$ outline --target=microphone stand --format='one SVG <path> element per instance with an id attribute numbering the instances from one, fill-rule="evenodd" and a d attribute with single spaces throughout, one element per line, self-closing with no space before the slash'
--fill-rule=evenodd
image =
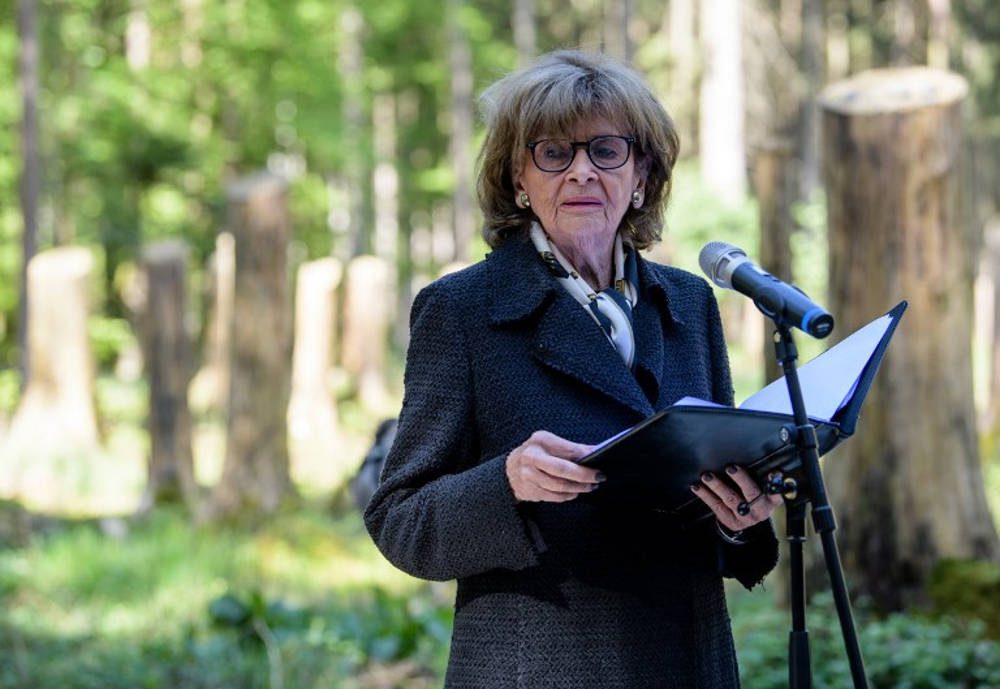
<path id="1" fill-rule="evenodd" d="M 805 616 L 806 604 L 803 561 L 803 545 L 806 540 L 805 531 L 806 502 L 811 502 L 814 528 L 821 538 L 826 564 L 855 689 L 867 689 L 868 685 L 834 532 L 836 528 L 835 518 L 827 497 L 819 462 L 819 454 L 815 428 L 808 419 L 795 364 L 798 354 L 788 324 L 779 317 L 765 313 L 774 319 L 776 329 L 774 339 L 776 358 L 784 373 L 792 407 L 795 429 L 790 435 L 797 450 L 796 456 L 800 462 L 804 485 L 789 478 L 769 481 L 785 496 L 790 557 L 790 581 L 792 628 L 789 634 L 789 685 L 791 689 L 811 689 L 812 683 L 809 642 Z"/>

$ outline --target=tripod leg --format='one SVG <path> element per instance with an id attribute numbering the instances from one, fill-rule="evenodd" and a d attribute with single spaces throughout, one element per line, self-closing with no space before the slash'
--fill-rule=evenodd
<path id="1" fill-rule="evenodd" d="M 868 685 L 856 630 L 854 624 L 852 611 L 838 549 L 833 530 L 825 530 L 820 533 L 829 577 L 850 667 L 854 688 L 867 689 Z"/>
<path id="2" fill-rule="evenodd" d="M 789 544 L 790 564 L 790 600 L 792 616 L 792 628 L 789 634 L 789 689 L 811 689 L 812 683 L 810 650 L 805 611 L 806 606 L 804 576 L 803 549 L 805 541 L 805 502 L 786 503 L 787 523 L 787 536 Z"/>

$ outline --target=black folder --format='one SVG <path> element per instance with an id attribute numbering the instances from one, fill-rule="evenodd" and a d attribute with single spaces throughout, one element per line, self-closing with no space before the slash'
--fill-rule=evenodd
<path id="1" fill-rule="evenodd" d="M 688 397 L 600 444 L 581 464 L 599 468 L 608 478 L 592 496 L 601 501 L 622 501 L 634 507 L 647 507 L 673 515 L 685 524 L 710 515 L 708 508 L 689 489 L 707 470 L 725 479 L 724 467 L 729 464 L 743 465 L 762 482 L 775 469 L 795 478 L 799 466 L 793 441 L 795 427 L 785 381 L 781 377 L 735 408 Z M 906 305 L 905 301 L 797 369 L 807 413 L 815 428 L 821 457 L 854 433 L 863 402 Z"/>

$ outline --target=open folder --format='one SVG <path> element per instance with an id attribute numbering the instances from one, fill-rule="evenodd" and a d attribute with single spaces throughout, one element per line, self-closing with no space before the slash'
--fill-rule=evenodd
<path id="1" fill-rule="evenodd" d="M 744 466 L 761 481 L 776 468 L 793 477 L 799 467 L 794 444 L 794 422 L 785 379 L 779 378 L 734 408 L 691 397 L 684 397 L 675 404 L 601 443 L 580 463 L 601 469 L 608 479 L 593 496 L 601 500 L 619 500 L 672 513 L 685 523 L 710 515 L 707 507 L 691 493 L 690 486 L 707 470 L 725 479 L 724 467 L 730 463 Z M 905 301 L 797 369 L 807 414 L 815 428 L 821 457 L 855 431 L 861 407 L 897 325 L 907 305 Z"/>

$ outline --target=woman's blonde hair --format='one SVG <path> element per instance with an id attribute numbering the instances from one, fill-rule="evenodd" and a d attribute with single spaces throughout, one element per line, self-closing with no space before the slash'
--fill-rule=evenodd
<path id="1" fill-rule="evenodd" d="M 630 205 L 621 222 L 635 247 L 646 248 L 660 239 L 664 208 L 671 189 L 671 172 L 678 156 L 679 140 L 671 119 L 639 75 L 629 67 L 607 56 L 579 51 L 563 50 L 543 55 L 532 65 L 504 77 L 487 88 L 480 97 L 479 104 L 487 129 L 486 137 L 479 156 L 477 188 L 480 207 L 484 215 L 483 237 L 491 247 L 497 247 L 510 237 L 526 231 L 533 217 L 531 210 L 516 206 L 514 180 L 519 170 L 527 144 L 539 135 L 570 131 L 579 123 L 594 118 L 603 118 L 623 128 L 623 133 L 635 138 L 633 152 L 637 169 L 645 176 L 644 203 L 638 210 Z"/>

